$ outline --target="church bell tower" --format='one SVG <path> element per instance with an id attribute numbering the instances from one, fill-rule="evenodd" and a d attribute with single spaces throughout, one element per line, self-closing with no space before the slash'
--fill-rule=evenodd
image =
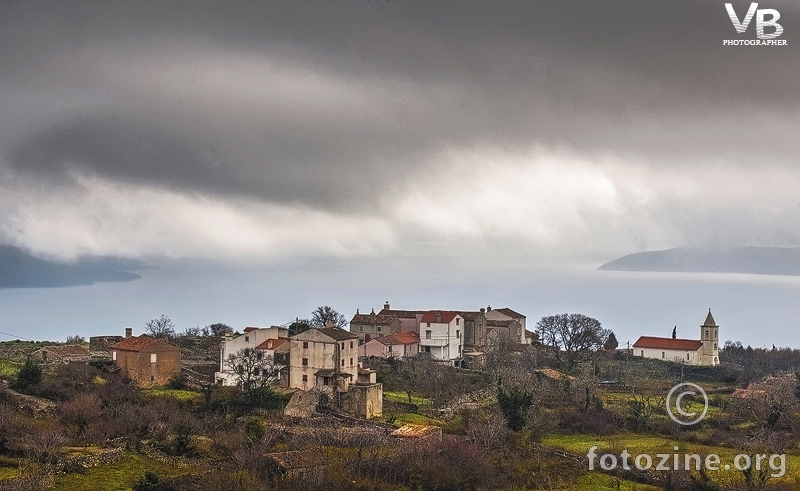
<path id="1" fill-rule="evenodd" d="M 700 339 L 703 344 L 701 350 L 701 364 L 714 366 L 719 365 L 719 355 L 718 351 L 719 335 L 718 333 L 719 327 L 716 323 L 709 307 L 709 311 L 704 323 L 700 327 Z"/>

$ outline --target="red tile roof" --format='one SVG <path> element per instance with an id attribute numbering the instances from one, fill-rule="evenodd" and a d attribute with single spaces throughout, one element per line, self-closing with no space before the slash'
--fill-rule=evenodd
<path id="1" fill-rule="evenodd" d="M 408 332 L 399 334 L 383 336 L 375 339 L 377 341 L 385 345 L 400 345 L 398 344 L 407 345 L 414 344 L 419 342 L 419 338 L 415 332 Z"/>
<path id="2" fill-rule="evenodd" d="M 463 318 L 466 320 L 473 320 L 477 317 L 480 312 L 468 311 L 459 311 L 458 314 Z"/>
<path id="3" fill-rule="evenodd" d="M 288 340 L 285 338 L 279 338 L 277 339 L 268 339 L 256 346 L 256 349 L 261 350 L 273 350 L 280 346 Z"/>
<path id="4" fill-rule="evenodd" d="M 259 330 L 258 329 L 257 327 L 247 326 L 249 327 L 245 327 L 243 331 L 244 333 L 248 333 L 255 330 Z"/>
<path id="5" fill-rule="evenodd" d="M 452 311 L 431 310 L 424 313 L 420 322 L 429 323 L 448 323 L 452 321 L 459 313 Z"/>
<path id="6" fill-rule="evenodd" d="M 159 339 L 146 336 L 135 336 L 126 338 L 110 347 L 114 349 L 130 351 L 140 351 L 158 342 Z"/>
<path id="7" fill-rule="evenodd" d="M 702 342 L 698 340 L 680 339 L 666 338 L 645 336 L 641 336 L 633 345 L 634 348 L 670 349 L 675 350 L 698 351 L 702 346 Z"/>

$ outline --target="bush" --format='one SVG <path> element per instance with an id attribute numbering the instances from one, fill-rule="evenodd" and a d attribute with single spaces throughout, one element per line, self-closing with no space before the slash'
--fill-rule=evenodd
<path id="1" fill-rule="evenodd" d="M 144 475 L 138 479 L 136 483 L 134 483 L 132 487 L 133 491 L 157 491 L 162 489 L 159 476 L 155 473 L 151 471 L 146 471 Z"/>
<path id="2" fill-rule="evenodd" d="M 519 387 L 505 388 L 507 387 L 499 387 L 497 395 L 498 404 L 508 427 L 513 431 L 521 431 L 527 423 L 527 418 L 528 408 L 533 404 L 533 394 L 530 392 Z"/>
<path id="3" fill-rule="evenodd" d="M 13 388 L 18 391 L 23 391 L 34 385 L 35 385 L 41 382 L 43 377 L 43 371 L 41 365 L 30 358 L 28 358 L 19 371 L 16 379 L 12 385 Z"/>

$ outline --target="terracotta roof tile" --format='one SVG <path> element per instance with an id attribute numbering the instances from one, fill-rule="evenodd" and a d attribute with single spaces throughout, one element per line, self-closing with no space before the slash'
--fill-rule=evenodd
<path id="1" fill-rule="evenodd" d="M 277 348 L 287 341 L 287 338 L 279 338 L 277 339 L 268 339 L 256 346 L 256 349 L 261 350 L 273 350 Z"/>
<path id="2" fill-rule="evenodd" d="M 633 345 L 634 348 L 666 349 L 679 350 L 696 351 L 702 347 L 702 342 L 698 340 L 681 339 L 663 338 L 659 337 L 641 336 Z"/>
<path id="3" fill-rule="evenodd" d="M 429 323 L 449 323 L 459 314 L 454 311 L 431 310 L 424 313 L 420 322 Z"/>
<path id="4" fill-rule="evenodd" d="M 384 336 L 373 339 L 385 345 L 407 345 L 419 343 L 419 338 L 415 332 L 407 332 L 409 333 L 404 333 Z"/>
<path id="5" fill-rule="evenodd" d="M 119 342 L 111 346 L 111 348 L 116 349 L 130 351 L 140 351 L 158 342 L 159 339 L 146 336 L 135 336 L 126 338 Z"/>

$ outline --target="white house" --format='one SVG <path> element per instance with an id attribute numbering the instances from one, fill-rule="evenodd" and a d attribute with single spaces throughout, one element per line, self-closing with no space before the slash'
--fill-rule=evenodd
<path id="1" fill-rule="evenodd" d="M 462 359 L 464 322 L 462 317 L 457 312 L 451 311 L 432 310 L 423 314 L 419 322 L 420 344 L 420 352 L 430 353 L 433 358 L 440 360 L 448 360 L 459 366 Z"/>
<path id="2" fill-rule="evenodd" d="M 642 336 L 633 344 L 633 355 L 648 358 L 652 358 L 694 365 L 703 365 L 714 366 L 719 365 L 719 355 L 718 348 L 719 336 L 718 331 L 720 327 L 715 324 L 710 308 L 705 321 L 700 327 L 700 340 L 653 337 L 649 336 Z"/>
<path id="3" fill-rule="evenodd" d="M 288 329 L 277 326 L 273 326 L 268 328 L 252 327 L 246 327 L 241 334 L 235 336 L 229 331 L 225 333 L 220 352 L 220 370 L 215 373 L 215 380 L 219 383 L 232 386 L 236 384 L 236 377 L 226 364 L 229 355 L 237 352 L 245 348 L 253 348 L 263 352 L 265 356 L 274 356 L 274 349 L 273 344 L 277 344 L 276 341 L 288 337 Z"/>

